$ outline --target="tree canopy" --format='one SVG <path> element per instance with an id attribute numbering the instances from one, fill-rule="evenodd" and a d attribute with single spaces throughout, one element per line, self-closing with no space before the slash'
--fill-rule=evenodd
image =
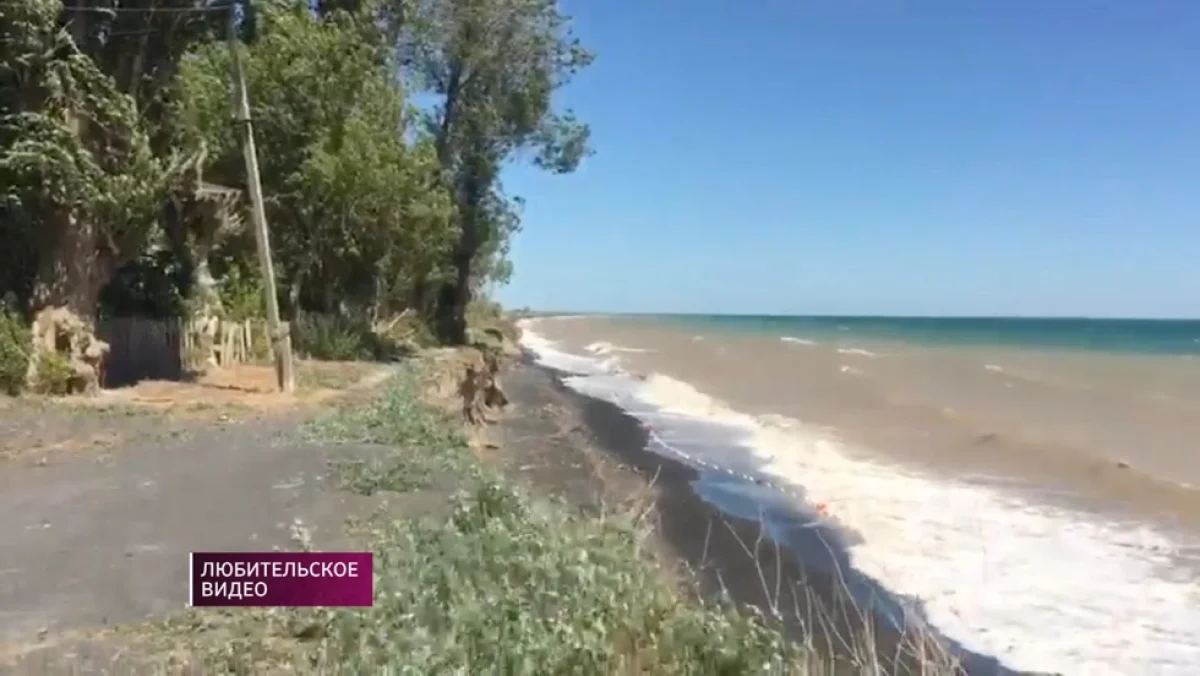
<path id="1" fill-rule="evenodd" d="M 520 227 L 521 199 L 502 190 L 502 170 L 510 162 L 529 161 L 552 172 L 571 172 L 588 153 L 588 128 L 552 105 L 553 93 L 592 58 L 570 34 L 569 21 L 551 0 L 333 0 L 317 3 L 288 0 L 238 1 L 235 21 L 244 66 L 282 308 L 287 312 L 334 312 L 376 318 L 410 309 L 427 318 L 445 342 L 464 342 L 466 305 L 486 284 L 508 280 L 508 243 Z M 93 317 L 101 302 L 132 297 L 111 288 L 153 278 L 183 299 L 210 269 L 223 289 L 253 280 L 257 270 L 253 241 L 243 227 L 214 227 L 201 194 L 237 194 L 247 182 L 230 96 L 230 47 L 224 36 L 228 7 L 199 0 L 81 0 L 68 9 L 50 0 L 14 0 L 0 14 L 0 232 L 3 241 L 0 286 L 30 312 L 56 305 Z M 162 274 L 171 265 L 185 273 Z"/>

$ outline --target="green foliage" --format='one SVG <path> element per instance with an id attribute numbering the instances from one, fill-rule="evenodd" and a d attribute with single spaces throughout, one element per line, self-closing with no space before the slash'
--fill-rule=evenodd
<path id="1" fill-rule="evenodd" d="M 501 347 L 497 344 L 500 339 L 507 339 L 513 343 L 518 342 L 519 336 L 515 323 L 505 316 L 499 304 L 482 296 L 472 300 L 468 307 L 467 315 L 468 335 L 472 344 L 482 344 L 494 347 Z"/>
<path id="2" fill-rule="evenodd" d="M 70 394 L 72 390 L 72 383 L 75 375 L 68 357 L 57 352 L 44 352 L 39 356 L 36 372 L 36 379 L 34 383 L 34 390 L 40 394 L 59 396 Z"/>
<path id="3" fill-rule="evenodd" d="M 642 672 L 670 674 L 799 672 L 799 651 L 755 621 L 717 607 L 692 606 L 664 581 L 638 550 L 638 534 L 627 524 L 565 518 L 540 510 L 510 486 L 497 482 L 484 482 L 455 499 L 453 518 L 439 526 L 397 519 L 378 530 L 378 603 L 370 611 L 331 613 L 330 629 L 341 669 L 356 674 L 405 669 L 414 673 L 579 673 L 596 674 Z"/>
<path id="4" fill-rule="evenodd" d="M 342 315 L 327 315 L 303 313 L 292 322 L 293 345 L 299 354 L 314 359 L 336 361 L 394 361 L 410 354 L 419 345 L 420 333 L 380 332 L 368 320 Z"/>
<path id="5" fill-rule="evenodd" d="M 372 609 L 296 611 L 286 623 L 318 638 L 306 645 L 305 665 L 328 673 L 705 674 L 806 674 L 812 657 L 754 617 L 739 614 L 730 607 L 689 600 L 647 560 L 640 544 L 644 534 L 630 518 L 594 519 L 569 515 L 571 510 L 535 501 L 477 462 L 456 422 L 420 401 L 421 381 L 413 371 L 404 371 L 372 406 L 347 407 L 314 423 L 308 430 L 316 440 L 389 445 L 387 457 L 344 464 L 348 487 L 365 493 L 417 491 L 448 479 L 463 487 L 452 499 L 445 519 L 381 519 L 370 526 L 368 543 L 375 554 L 376 601 Z M 220 646 L 232 665 L 265 653 L 265 638 L 251 637 Z"/>
<path id="6" fill-rule="evenodd" d="M 285 310 L 385 317 L 413 307 L 424 318 L 436 310 L 462 319 L 469 296 L 510 278 L 509 243 L 520 226 L 520 200 L 503 193 L 498 178 L 503 165 L 522 156 L 553 172 L 570 171 L 588 152 L 588 130 L 567 111 L 551 110 L 552 92 L 591 59 L 570 34 L 568 21 L 551 0 L 359 0 L 316 3 L 276 0 L 264 3 L 239 2 L 244 63 L 281 302 Z M 229 62 L 221 12 L 119 13 L 84 12 L 45 0 L 16 0 L 0 18 L 0 233 L 0 290 L 14 290 L 22 301 L 46 296 L 35 285 L 58 282 L 66 295 L 93 297 L 116 274 L 102 304 L 110 314 L 170 314 L 189 292 L 176 263 L 154 253 L 165 199 L 192 177 L 192 158 L 205 181 L 235 187 L 246 185 L 237 125 L 230 125 Z M 242 271 L 256 268 L 254 243 L 243 232 L 219 240 L 209 259 Z M 222 286 L 230 317 L 260 315 L 254 292 L 238 279 Z M 408 99 L 405 84 L 443 97 L 423 126 Z M 51 263 L 70 267 L 70 256 L 91 256 L 89 280 L 53 279 Z M 188 261 L 188 239 L 177 231 L 183 217 L 165 223 L 177 260 Z M 89 238 L 76 252 L 62 235 L 74 228 Z M 163 36 L 152 40 L 110 41 L 109 34 Z M 167 0 L 165 8 L 188 8 L 189 0 Z"/>
<path id="7" fill-rule="evenodd" d="M 0 81 L 5 92 L 0 100 L 0 183 L 5 189 L 3 200 L 6 210 L 32 232 L 47 233 L 37 239 L 54 247 L 65 228 L 96 228 L 95 251 L 84 253 L 118 264 L 142 254 L 168 191 L 178 179 L 180 166 L 174 153 L 155 157 L 133 99 L 118 89 L 114 80 L 87 55 L 78 50 L 68 34 L 58 26 L 60 4 L 41 0 L 18 0 L 7 5 L 0 21 Z"/>
<path id="8" fill-rule="evenodd" d="M 234 266 L 229 268 L 218 284 L 217 290 L 223 312 L 226 319 L 237 321 L 264 317 L 266 313 L 266 301 L 261 277 L 254 272 L 245 272 L 242 266 Z"/>
<path id="9" fill-rule="evenodd" d="M 593 59 L 571 34 L 569 19 L 561 13 L 555 0 L 478 0 L 466 2 L 416 1 L 411 18 L 413 38 L 406 44 L 411 73 L 444 99 L 427 118 L 427 131 L 434 136 L 439 160 L 453 187 L 459 218 L 455 281 L 447 284 L 439 297 L 438 332 L 444 341 L 462 344 L 466 339 L 466 312 L 471 296 L 490 281 L 504 282 L 510 270 L 505 261 L 508 240 L 519 226 L 519 204 L 501 191 L 500 174 L 505 164 L 526 155 L 538 166 L 556 173 L 572 172 L 589 152 L 589 130 L 570 113 L 552 110 L 553 92 Z"/>
<path id="10" fill-rule="evenodd" d="M 315 359 L 337 361 L 352 361 L 370 358 L 370 347 L 365 335 L 369 331 L 361 323 L 336 315 L 324 315 L 304 314 L 292 321 L 293 345 L 299 355 Z"/>
<path id="11" fill-rule="evenodd" d="M 366 406 L 346 407 L 310 423 L 306 430 L 310 438 L 327 442 L 388 445 L 391 449 L 387 455 L 343 462 L 340 467 L 344 485 L 354 491 L 369 495 L 381 491 L 401 492 L 428 487 L 440 476 L 455 475 L 470 467 L 471 454 L 466 438 L 448 417 L 424 405 L 417 397 L 419 388 L 415 372 L 405 369 L 382 395 Z"/>
<path id="12" fill-rule="evenodd" d="M 280 285 L 304 309 L 331 314 L 345 308 L 384 316 L 410 306 L 418 287 L 441 279 L 455 234 L 452 201 L 438 183 L 439 166 L 429 140 L 405 141 L 408 125 L 405 98 L 395 75 L 390 46 L 383 41 L 376 5 L 368 3 L 354 14 L 328 5 L 316 16 L 305 2 L 281 2 L 262 6 L 259 16 L 259 39 L 243 53 L 247 84 L 254 115 L 261 174 Z M 235 185 L 241 173 L 241 152 L 228 124 L 228 52 L 221 46 L 198 49 L 181 69 L 176 117 L 184 122 L 181 143 L 203 143 L 209 148 L 211 180 Z"/>
<path id="13" fill-rule="evenodd" d="M 19 313 L 0 304 L 0 391 L 11 396 L 17 395 L 25 388 L 26 378 L 32 346 L 32 333 L 29 325 Z"/>

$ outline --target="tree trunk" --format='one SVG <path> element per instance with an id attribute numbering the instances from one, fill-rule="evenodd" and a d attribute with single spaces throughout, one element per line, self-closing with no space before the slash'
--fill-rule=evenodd
<path id="1" fill-rule="evenodd" d="M 467 341 L 467 327 L 466 316 L 471 297 L 472 265 L 480 248 L 478 215 L 486 184 L 477 171 L 471 171 L 467 177 L 462 191 L 461 226 L 460 238 L 452 258 L 455 274 L 454 278 L 443 284 L 439 294 L 437 309 L 437 332 L 440 341 L 448 345 L 465 345 Z"/>
<path id="2" fill-rule="evenodd" d="M 437 331 L 439 339 L 444 345 L 465 345 L 467 341 L 466 309 L 470 301 L 470 266 L 473 255 L 461 245 L 453 258 L 456 271 L 455 278 L 443 284 L 440 290 L 437 307 Z"/>
<path id="3" fill-rule="evenodd" d="M 458 105 L 463 76 L 463 64 L 461 59 L 455 59 L 451 65 L 447 83 L 445 87 L 445 100 L 438 132 L 435 139 L 435 145 L 436 153 L 440 166 L 448 172 L 451 168 L 450 139 L 452 129 L 458 114 Z"/>
<path id="4" fill-rule="evenodd" d="M 66 210 L 58 210 L 48 217 L 48 230 L 42 243 L 31 305 L 34 313 L 46 307 L 65 307 L 81 319 L 92 323 L 96 318 L 101 291 L 113 277 L 117 268 L 113 254 L 101 242 L 101 234 L 94 224 L 79 222 L 75 215 Z"/>
<path id="5" fill-rule="evenodd" d="M 33 317 L 33 353 L 26 376 L 28 382 L 51 394 L 64 394 L 95 391 L 102 381 L 102 367 L 110 346 L 95 337 L 94 327 L 101 291 L 113 277 L 117 268 L 114 254 L 101 240 L 101 233 L 93 224 L 81 222 L 68 209 L 58 209 L 47 214 L 31 304 Z M 68 372 L 45 370 L 45 357 L 53 353 L 66 362 Z"/>

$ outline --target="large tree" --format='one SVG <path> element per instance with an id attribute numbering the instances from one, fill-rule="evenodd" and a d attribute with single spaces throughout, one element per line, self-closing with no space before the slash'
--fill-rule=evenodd
<path id="1" fill-rule="evenodd" d="M 291 308 L 330 312 L 349 309 L 384 315 L 412 302 L 413 289 L 424 280 L 440 280 L 454 233 L 451 200 L 435 186 L 439 168 L 429 139 L 407 139 L 411 116 L 395 72 L 396 66 L 379 5 L 354 2 L 353 12 L 328 3 L 316 12 L 308 3 L 282 1 L 263 6 L 258 18 L 258 39 L 246 49 L 244 61 L 276 266 Z M 236 185 L 242 172 L 242 153 L 229 125 L 225 76 L 229 68 L 228 50 L 215 46 L 199 49 L 183 68 L 177 114 L 185 145 L 203 142 L 210 148 L 208 178 Z"/>
<path id="2" fill-rule="evenodd" d="M 495 260 L 506 250 L 505 236 L 514 231 L 514 206 L 501 191 L 500 174 L 505 165 L 529 151 L 536 165 L 558 173 L 572 172 L 588 152 L 589 130 L 569 112 L 557 114 L 552 105 L 552 94 L 593 59 L 571 34 L 568 18 L 560 12 L 554 0 L 417 0 L 409 10 L 407 38 L 402 49 L 411 73 L 442 99 L 429 118 L 438 156 L 457 207 L 460 234 L 451 257 L 454 275 L 443 284 L 438 295 L 436 330 L 444 343 L 466 343 L 466 310 L 481 269 L 506 270 L 504 262 Z"/>
<path id="3" fill-rule="evenodd" d="M 81 0 L 66 7 L 53 0 L 13 0 L 0 15 L 0 185 L 5 185 L 3 237 L 7 251 L 26 254 L 4 283 L 33 310 L 62 306 L 89 321 L 95 314 L 100 292 L 122 265 L 140 255 L 157 232 L 160 206 L 182 177 L 186 157 L 164 141 L 163 103 L 180 57 L 192 43 L 211 37 L 215 13 L 205 5 L 188 2 L 124 2 L 117 6 L 93 0 Z"/>
<path id="4" fill-rule="evenodd" d="M 116 83 L 61 25 L 60 5 L 42 0 L 20 0 L 8 6 L 0 19 L 0 70 L 3 116 L 0 120 L 0 181 L 6 188 L 5 205 L 10 219 L 4 239 L 33 254 L 31 286 L 27 287 L 31 307 L 65 307 L 89 320 L 94 315 L 101 290 L 122 262 L 140 253 L 155 224 L 158 209 L 178 170 L 174 156 L 155 157 L 134 99 L 119 89 Z"/>
<path id="5" fill-rule="evenodd" d="M 347 309 L 378 316 L 416 305 L 433 318 L 445 342 L 464 343 L 466 305 L 486 284 L 507 279 L 509 241 L 520 225 L 520 201 L 502 191 L 502 168 L 523 157 L 555 172 L 572 171 L 587 151 L 588 130 L 569 114 L 554 111 L 552 93 L 592 58 L 571 37 L 568 21 L 552 0 L 266 0 L 236 1 L 245 62 L 273 248 L 289 308 L 328 311 Z M 223 39 L 230 5 L 210 0 L 80 0 L 65 8 L 54 0 L 13 0 L 0 15 L 0 291 L 15 291 L 27 308 L 65 307 L 86 319 L 95 315 L 100 292 L 117 273 L 147 265 L 197 270 L 210 250 L 189 238 L 201 200 L 186 200 L 199 175 L 226 198 L 245 186 L 242 154 L 230 117 L 228 48 Z M 248 233 L 239 233 L 213 254 L 222 265 L 253 271 L 254 249 Z M 433 92 L 439 101 L 418 116 L 404 89 Z"/>

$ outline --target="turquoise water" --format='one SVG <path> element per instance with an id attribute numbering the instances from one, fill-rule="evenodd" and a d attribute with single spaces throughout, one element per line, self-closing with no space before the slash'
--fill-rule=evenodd
<path id="1" fill-rule="evenodd" d="M 671 323 L 697 329 L 749 331 L 818 341 L 859 337 L 867 339 L 890 340 L 929 345 L 976 346 L 994 346 L 1165 355 L 1200 355 L 1200 320 L 1089 319 L 1073 318 L 882 317 L 708 315 L 645 315 L 637 318 Z"/>

